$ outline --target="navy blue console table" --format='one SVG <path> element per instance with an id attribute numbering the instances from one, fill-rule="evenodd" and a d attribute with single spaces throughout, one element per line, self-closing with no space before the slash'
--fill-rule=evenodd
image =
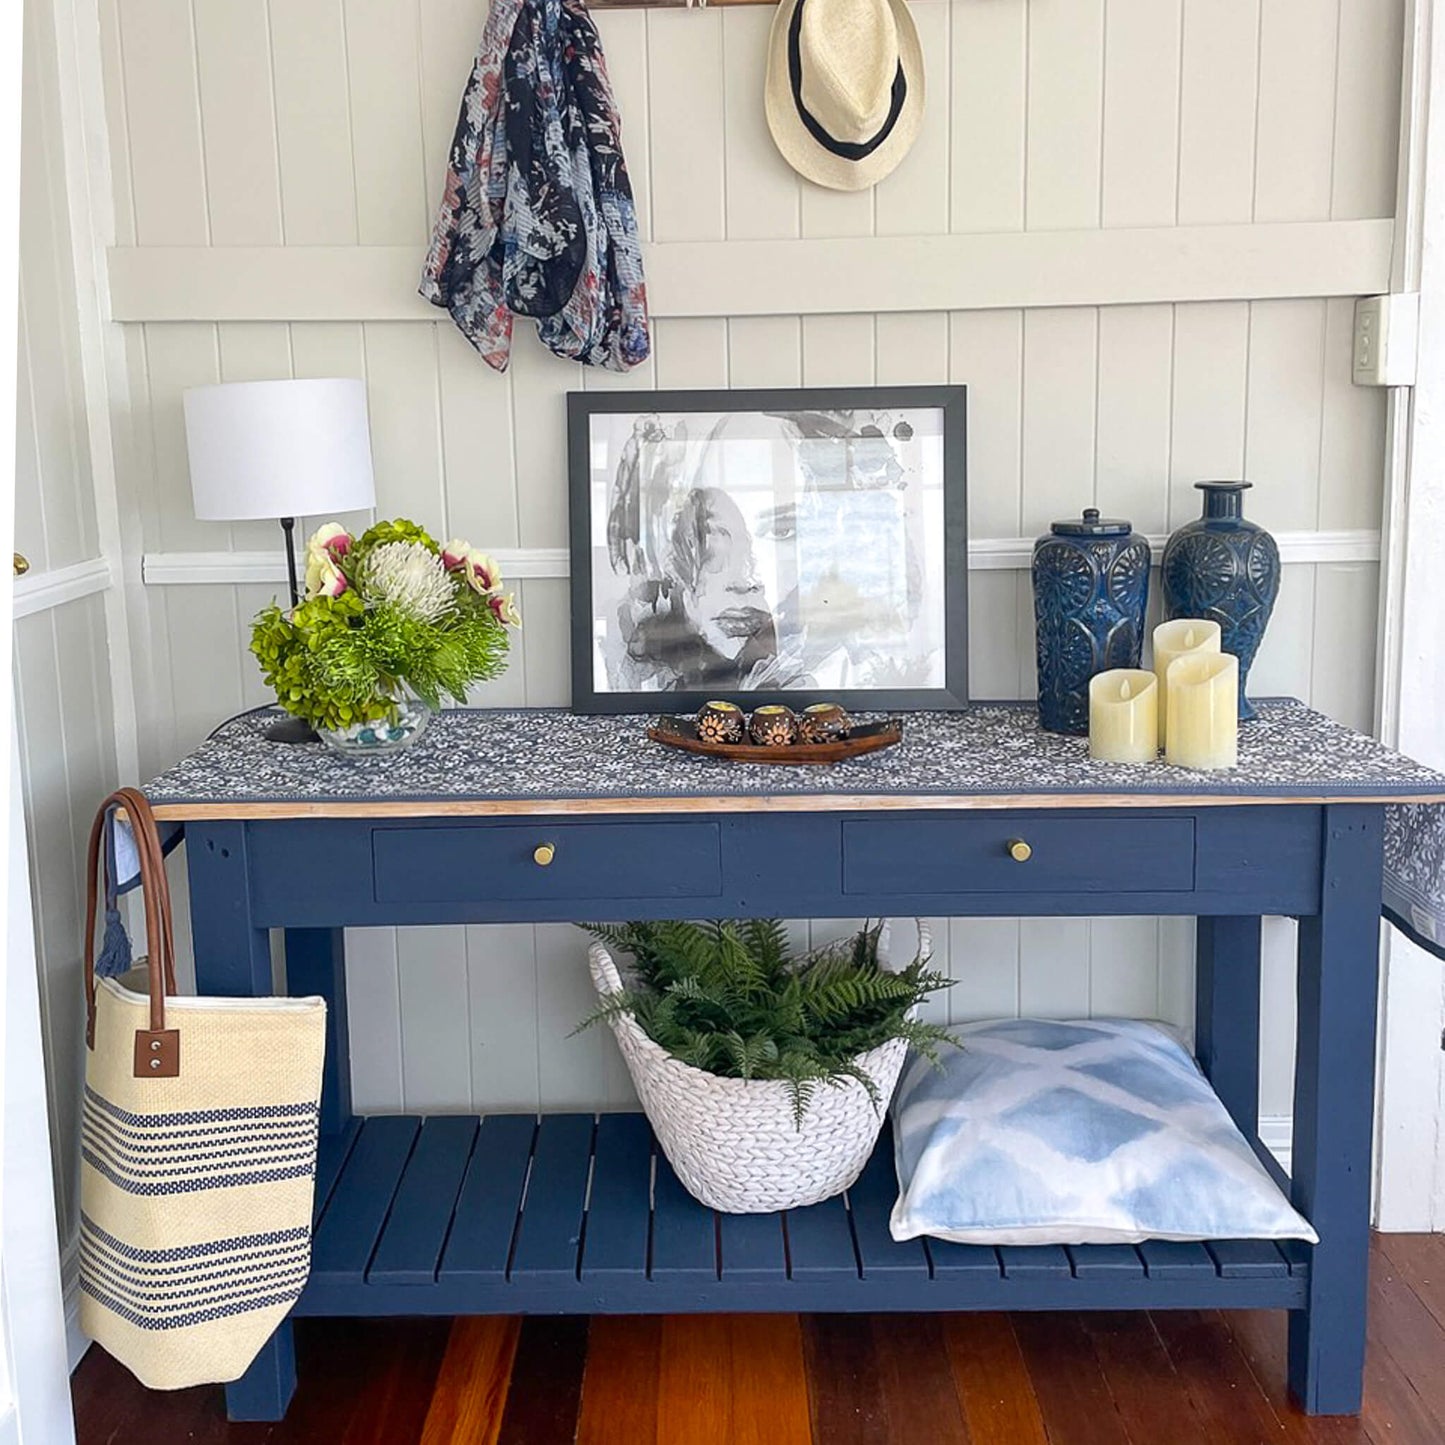
<path id="1" fill-rule="evenodd" d="M 1222 775 L 1090 763 L 1081 740 L 1039 733 L 1031 709 L 1003 706 L 907 718 L 902 746 L 827 769 L 772 769 L 676 755 L 643 738 L 643 720 L 540 711 L 443 713 L 420 745 L 392 759 L 349 764 L 320 749 L 266 744 L 264 714 L 239 717 L 147 789 L 160 818 L 185 827 L 199 990 L 250 996 L 272 991 L 269 929 L 284 929 L 288 991 L 326 996 L 330 1016 L 312 1271 L 295 1315 L 1280 1307 L 1290 1311 L 1289 1384 L 1307 1411 L 1350 1414 L 1359 1408 L 1363 1365 L 1383 815 L 1392 802 L 1445 800 L 1444 778 L 1292 702 L 1275 702 L 1241 733 L 1240 767 Z M 897 913 L 960 916 L 1168 914 L 1197 916 L 1196 1053 L 1230 1113 L 1321 1236 L 1315 1248 L 1241 1242 L 987 1249 L 890 1240 L 886 1224 L 895 1189 L 887 1137 L 850 1196 L 782 1216 L 715 1216 L 684 1193 L 638 1115 L 355 1117 L 350 1103 L 344 926 L 718 916 L 848 917 Z M 1287 1180 L 1257 1138 L 1260 916 L 1300 918 L 1293 1177 Z M 227 1396 L 231 1418 L 280 1419 L 296 1383 L 289 1320 Z M 1017 863 L 1008 844 L 1022 838 L 1032 855 Z"/>

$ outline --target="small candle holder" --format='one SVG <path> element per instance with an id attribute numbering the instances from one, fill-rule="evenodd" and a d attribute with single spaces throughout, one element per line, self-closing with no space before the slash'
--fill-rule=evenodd
<path id="1" fill-rule="evenodd" d="M 695 718 L 696 735 L 705 742 L 734 745 L 744 742 L 746 731 L 745 715 L 740 707 L 733 703 L 724 701 L 709 701 L 701 708 Z"/>
<path id="2" fill-rule="evenodd" d="M 1239 662 L 1232 654 L 1195 652 L 1176 657 L 1168 667 L 1167 684 L 1169 719 L 1165 759 L 1171 765 L 1200 770 L 1225 770 L 1237 766 Z"/>
<path id="3" fill-rule="evenodd" d="M 1114 669 L 1095 675 L 1089 683 L 1089 753 L 1094 760 L 1122 763 L 1147 763 L 1155 760 L 1158 749 L 1158 715 L 1157 704 L 1160 688 L 1154 672 L 1140 669 Z"/>
<path id="4" fill-rule="evenodd" d="M 770 747 L 783 747 L 792 744 L 796 740 L 798 729 L 797 719 L 791 709 L 782 704 L 758 706 L 752 713 L 750 728 L 752 740 L 759 745 Z"/>
<path id="5" fill-rule="evenodd" d="M 1214 655 L 1221 653 L 1221 627 L 1217 621 L 1195 618 L 1175 618 L 1156 625 L 1153 634 L 1153 669 L 1158 680 L 1158 746 L 1167 750 L 1169 726 L 1169 698 L 1168 677 L 1170 664 L 1179 657 L 1199 654 Z"/>
<path id="6" fill-rule="evenodd" d="M 852 719 L 840 704 L 829 702 L 820 702 L 806 706 L 797 720 L 797 738 L 801 743 L 823 743 L 836 741 L 847 737 L 852 730 Z"/>

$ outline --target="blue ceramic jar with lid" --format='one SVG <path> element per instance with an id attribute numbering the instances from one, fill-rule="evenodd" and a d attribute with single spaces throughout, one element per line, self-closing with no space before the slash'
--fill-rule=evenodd
<path id="1" fill-rule="evenodd" d="M 1095 674 L 1112 668 L 1139 668 L 1145 623 L 1150 563 L 1149 543 L 1125 520 L 1102 518 L 1097 508 L 1088 508 L 1079 518 L 1057 521 L 1034 545 L 1032 564 L 1037 644 L 1038 700 L 1041 727 L 1056 733 L 1086 734 L 1088 730 L 1088 683 Z"/>

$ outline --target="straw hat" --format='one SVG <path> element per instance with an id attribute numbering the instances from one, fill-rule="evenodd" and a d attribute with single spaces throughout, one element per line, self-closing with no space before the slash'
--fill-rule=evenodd
<path id="1" fill-rule="evenodd" d="M 786 161 L 805 178 L 832 189 L 859 190 L 877 183 L 899 164 L 916 137 L 924 106 L 924 68 L 918 35 L 905 0 L 781 0 L 772 25 L 766 89 L 766 113 L 771 133 Z"/>

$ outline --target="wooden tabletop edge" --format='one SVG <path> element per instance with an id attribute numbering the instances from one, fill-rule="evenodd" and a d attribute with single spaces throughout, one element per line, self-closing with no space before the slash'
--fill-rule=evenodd
<path id="1" fill-rule="evenodd" d="M 1417 792 L 1338 794 L 1276 793 L 1083 793 L 919 795 L 899 794 L 768 794 L 763 795 L 554 798 L 518 799 L 480 798 L 350 801 L 269 800 L 245 802 L 157 802 L 152 805 L 157 820 L 169 822 L 297 819 L 602 816 L 623 814 L 851 812 L 860 811 L 969 811 L 1027 809 L 1131 808 L 1135 809 L 1353 804 L 1445 803 L 1445 790 L 1424 790 Z"/>

